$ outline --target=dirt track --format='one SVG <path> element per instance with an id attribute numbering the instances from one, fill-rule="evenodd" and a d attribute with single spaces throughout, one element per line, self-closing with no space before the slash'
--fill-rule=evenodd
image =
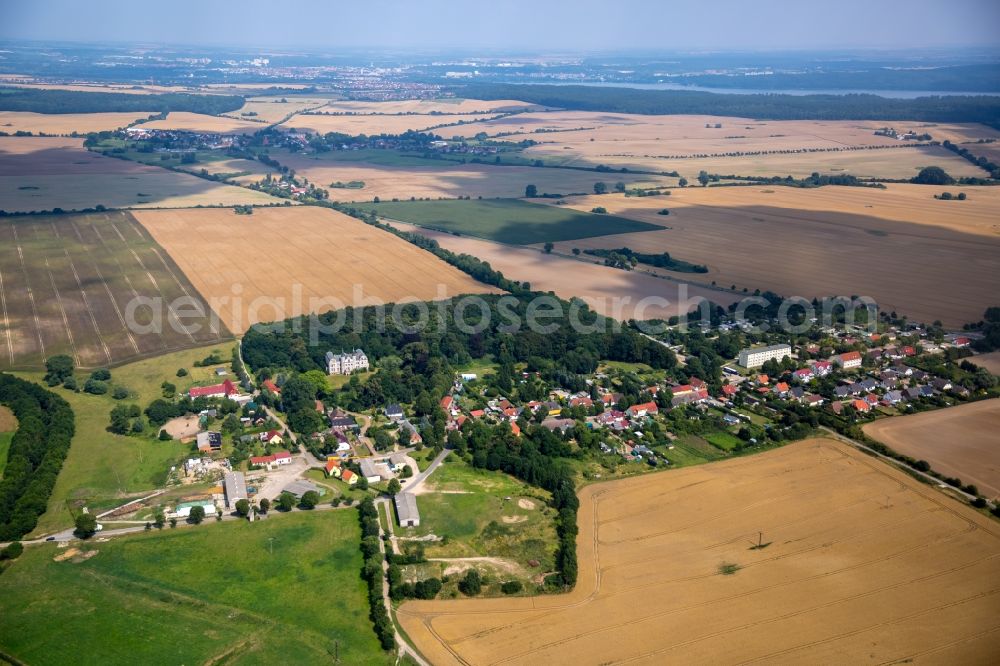
<path id="1" fill-rule="evenodd" d="M 581 491 L 578 586 L 569 595 L 511 599 L 408 602 L 397 612 L 404 629 L 427 658 L 435 664 L 642 663 L 880 663 L 910 659 L 944 663 L 990 663 L 1000 647 L 1000 564 L 1000 530 L 996 523 L 846 445 L 815 438 L 760 455 L 588 487 Z M 740 566 L 732 576 L 718 573 L 723 562 Z M 766 548 L 752 550 L 761 530 Z"/>

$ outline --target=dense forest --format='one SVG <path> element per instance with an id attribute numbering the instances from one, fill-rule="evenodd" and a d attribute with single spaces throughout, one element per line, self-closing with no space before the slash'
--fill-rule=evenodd
<path id="1" fill-rule="evenodd" d="M 123 93 L 91 92 L 39 89 L 1 88 L 0 93 L 0 111 L 17 111 L 56 114 L 112 112 L 188 112 L 214 115 L 234 111 L 244 106 L 244 98 L 240 96 L 202 95 L 183 93 L 172 93 L 143 95 Z"/>
<path id="2" fill-rule="evenodd" d="M 817 119 L 828 120 L 870 119 L 879 120 L 905 119 L 926 122 L 981 122 L 1000 129 L 1000 98 L 992 96 L 931 96 L 912 99 L 897 99 L 868 94 L 831 95 L 743 94 L 725 94 L 694 91 L 667 91 L 573 85 L 470 84 L 447 89 L 462 96 L 485 100 L 512 99 L 548 106 L 577 110 L 646 114 L 699 114 L 779 120 Z"/>
<path id="3" fill-rule="evenodd" d="M 9 407 L 18 420 L 18 428 L 11 442 L 3 478 L 0 482 L 0 541 L 17 539 L 29 533 L 35 528 L 38 518 L 45 510 L 57 477 L 68 452 L 74 431 L 74 415 L 68 403 L 57 395 L 37 385 L 8 374 L 0 373 L 0 403 Z"/>

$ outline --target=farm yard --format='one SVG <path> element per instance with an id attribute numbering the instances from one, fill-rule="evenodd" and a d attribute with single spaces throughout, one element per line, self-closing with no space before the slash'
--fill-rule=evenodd
<path id="1" fill-rule="evenodd" d="M 0 111 L 0 131 L 10 134 L 21 131 L 51 135 L 68 135 L 74 133 L 82 134 L 123 128 L 138 120 L 147 118 L 156 112 L 108 113 L 49 114 L 25 112 Z"/>
<path id="2" fill-rule="evenodd" d="M 124 659 L 148 664 L 205 663 L 222 658 L 233 663 L 321 663 L 337 653 L 342 663 L 389 666 L 393 658 L 381 650 L 369 622 L 366 586 L 358 574 L 362 566 L 356 510 L 284 515 L 251 524 L 241 521 L 228 522 L 201 529 L 171 530 L 102 543 L 78 544 L 66 549 L 47 546 L 29 549 L 0 578 L 0 652 L 19 661 L 36 664 L 104 664 Z M 240 556 L 234 557 L 234 543 L 238 543 Z"/>
<path id="3" fill-rule="evenodd" d="M 546 206 L 519 200 L 449 200 L 445 201 L 391 202 L 358 205 L 359 209 L 374 212 L 381 217 L 447 232 L 458 233 L 509 244 L 525 245 L 550 241 L 564 241 L 597 236 L 655 230 L 661 228 L 656 225 L 618 217 L 552 206 Z"/>
<path id="4" fill-rule="evenodd" d="M 84 505 L 94 509 L 108 509 L 164 486 L 171 466 L 177 464 L 190 449 L 190 444 L 177 441 L 166 442 L 147 437 L 129 437 L 108 432 L 110 410 L 121 403 L 110 394 L 98 395 L 55 388 L 72 406 L 75 418 L 75 433 L 67 458 L 57 479 L 45 513 L 41 517 L 34 533 L 39 536 L 72 526 L 74 516 Z M 217 352 L 224 360 L 230 357 L 233 343 L 221 343 L 161 355 L 112 368 L 111 386 L 124 386 L 129 392 L 128 402 L 145 405 L 162 395 L 161 383 L 168 379 L 181 392 L 186 392 L 191 386 L 215 383 L 214 367 L 194 367 L 194 362 Z M 17 372 L 22 378 L 44 384 L 42 372 Z M 77 383 L 82 386 L 87 376 L 85 372 L 77 372 Z M 184 377 L 175 377 L 180 367 L 189 373 Z"/>
<path id="5" fill-rule="evenodd" d="M 584 212 L 599 204 L 617 216 L 663 225 L 662 230 L 557 243 L 556 250 L 628 247 L 638 252 L 655 253 L 667 251 L 689 262 L 705 264 L 710 272 L 698 278 L 741 290 L 768 289 L 786 296 L 866 295 L 875 298 L 882 310 L 894 310 L 923 322 L 939 319 L 951 327 L 978 320 L 995 299 L 992 277 L 1000 271 L 1000 226 L 994 213 L 1000 202 L 1000 192 L 991 187 L 963 187 L 969 198 L 965 201 L 943 201 L 932 198 L 940 187 L 890 184 L 886 190 L 829 186 L 812 189 L 761 186 L 675 189 L 670 197 L 627 197 L 615 194 L 571 199 L 569 205 Z M 665 207 L 671 211 L 667 217 L 656 213 Z"/>
<path id="6" fill-rule="evenodd" d="M 197 326 L 189 331 L 178 324 L 176 307 L 164 305 L 162 326 L 148 333 L 127 325 L 128 304 L 136 298 L 161 299 L 165 305 L 185 296 L 200 302 L 199 294 L 166 252 L 158 246 L 127 211 L 81 215 L 0 219 L 0 301 L 4 332 L 0 338 L 0 368 L 40 367 L 44 358 L 57 354 L 70 354 L 79 367 L 101 367 L 182 348 L 202 345 L 230 336 L 225 327 L 210 327 L 209 312 L 202 302 L 203 315 L 185 316 L 184 322 Z M 135 323 L 141 327 L 154 323 L 149 308 L 135 309 Z"/>
<path id="7" fill-rule="evenodd" d="M 240 334 L 255 323 L 279 320 L 294 315 L 330 311 L 349 305 L 367 304 L 371 298 L 386 304 L 406 299 L 435 300 L 462 294 L 493 291 L 432 255 L 399 238 L 353 218 L 325 208 L 305 207 L 256 208 L 252 216 L 239 216 L 229 209 L 194 209 L 134 212 L 139 221 L 176 261 L 201 294 L 205 296 L 227 328 Z"/>
<path id="8" fill-rule="evenodd" d="M 997 434 L 1000 430 L 1000 399 L 991 399 L 928 412 L 878 420 L 863 427 L 865 434 L 897 452 L 929 463 L 933 469 L 947 477 L 960 478 L 964 484 L 974 484 L 984 496 L 990 498 L 1000 498 L 1000 449 L 997 445 Z"/>
<path id="9" fill-rule="evenodd" d="M 690 310 L 703 298 L 723 306 L 737 301 L 739 296 L 730 292 L 683 281 L 667 279 L 636 271 L 626 271 L 555 254 L 546 254 L 535 248 L 525 247 L 521 248 L 469 237 L 459 237 L 452 234 L 400 223 L 392 223 L 397 229 L 418 233 L 435 240 L 445 249 L 478 257 L 510 279 L 530 282 L 532 289 L 539 291 L 551 291 L 563 299 L 578 298 L 603 315 L 620 319 L 639 319 L 668 318 Z"/>
<path id="10" fill-rule="evenodd" d="M 803 663 L 908 661 L 924 656 L 941 662 L 990 663 L 996 647 L 1000 531 L 989 519 L 936 493 L 900 472 L 835 441 L 814 438 L 754 456 L 586 487 L 581 493 L 579 548 L 580 579 L 569 595 L 516 599 L 406 602 L 397 612 L 403 630 L 433 664 L 543 663 L 547 661 L 678 663 L 708 660 L 718 664 L 757 661 Z"/>
<path id="11" fill-rule="evenodd" d="M 279 201 L 264 193 L 206 180 L 190 175 L 105 156 L 83 149 L 83 139 L 50 137 L 0 137 L 0 209 L 9 212 L 49 211 L 58 208 L 65 210 L 80 210 L 102 205 L 108 207 L 164 207 L 210 205 L 262 204 Z"/>

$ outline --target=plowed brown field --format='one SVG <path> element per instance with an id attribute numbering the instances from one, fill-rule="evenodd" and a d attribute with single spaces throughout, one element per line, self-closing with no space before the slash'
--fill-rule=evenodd
<path id="1" fill-rule="evenodd" d="M 578 585 L 569 595 L 511 599 L 407 602 L 396 615 L 420 651 L 436 666 L 454 664 L 875 663 L 904 662 L 994 664 L 1000 643 L 1000 525 L 844 444 L 815 438 L 759 455 L 587 487 L 581 492 Z M 731 576 L 719 573 L 723 563 L 739 567 Z M 762 531 L 765 548 L 753 550 Z"/>

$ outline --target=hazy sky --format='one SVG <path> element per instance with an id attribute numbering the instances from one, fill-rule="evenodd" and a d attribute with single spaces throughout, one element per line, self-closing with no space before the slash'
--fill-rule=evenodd
<path id="1" fill-rule="evenodd" d="M 287 3 L 277 0 L 174 0 L 155 2 L 104 0 L 2 0 L 4 22 L 0 26 L 0 39 L 143 42 L 174 44 L 231 45 L 258 47 L 372 47 L 390 49 L 480 48 L 549 51 L 584 51 L 628 49 L 687 50 L 842 48 L 870 47 L 885 48 L 1000 45 L 1000 0 L 837 0 L 833 2 L 758 0 L 493 0 L 355 0 L 350 2 L 301 0 Z"/>

